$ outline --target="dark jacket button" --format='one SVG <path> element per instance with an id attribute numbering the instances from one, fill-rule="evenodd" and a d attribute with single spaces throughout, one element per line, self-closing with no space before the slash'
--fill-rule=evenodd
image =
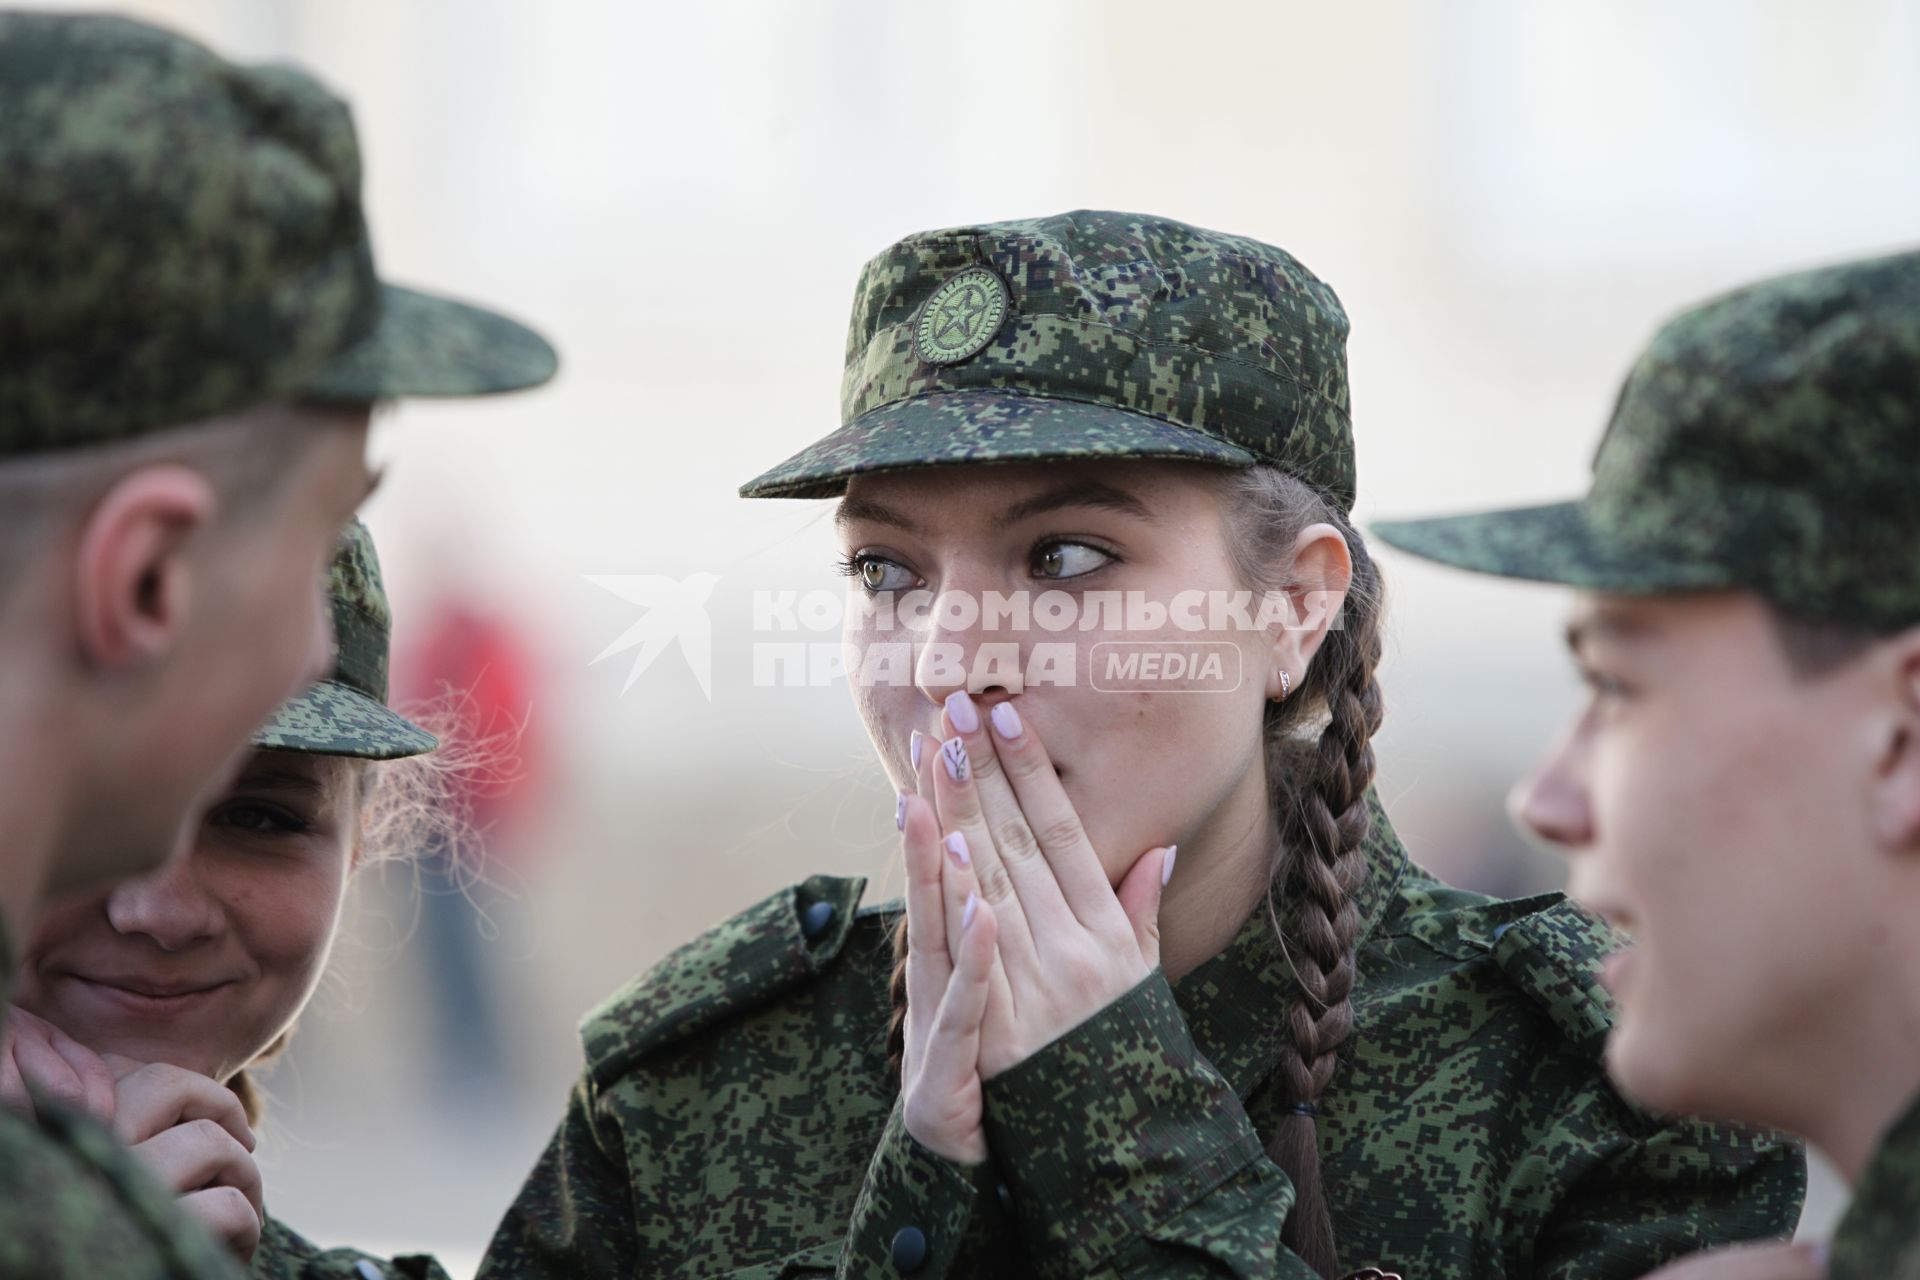
<path id="1" fill-rule="evenodd" d="M 927 1239 L 923 1231 L 916 1227 L 908 1226 L 897 1231 L 891 1242 L 891 1259 L 894 1266 L 901 1274 L 913 1274 L 922 1268 L 927 1261 L 929 1250 Z"/>
<path id="2" fill-rule="evenodd" d="M 801 916 L 802 931 L 805 937 L 810 940 L 816 939 L 829 928 L 833 920 L 835 908 L 831 902 L 821 901 L 810 904 L 804 909 Z"/>

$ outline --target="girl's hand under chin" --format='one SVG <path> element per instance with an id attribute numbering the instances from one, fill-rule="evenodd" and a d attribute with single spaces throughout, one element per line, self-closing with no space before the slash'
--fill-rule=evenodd
<path id="1" fill-rule="evenodd" d="M 986 1143 L 981 1121 L 981 1082 L 1017 1064 L 1097 1013 L 1144 980 L 1159 963 L 1158 906 L 1174 850 L 1152 848 L 1138 858 L 1117 889 L 1113 888 L 1035 732 L 1023 723 L 1011 702 L 1000 702 L 987 717 L 966 693 L 948 698 L 944 719 L 951 736 L 943 743 L 922 739 L 915 795 L 904 802 L 909 944 L 904 1116 L 908 1132 L 932 1151 L 967 1164 L 986 1158 Z"/>
<path id="2" fill-rule="evenodd" d="M 253 1157 L 256 1140 L 237 1095 L 217 1081 L 185 1068 L 106 1055 L 104 1061 L 114 1074 L 116 1103 L 112 1131 L 178 1199 L 179 1206 L 244 1262 L 250 1261 L 259 1243 L 265 1220 L 261 1174 Z"/>
<path id="3" fill-rule="evenodd" d="M 16 1006 L 6 1009 L 4 1044 L 0 1046 L 0 1106 L 30 1118 L 34 1115 L 34 1097 L 87 1113 L 104 1124 L 112 1124 L 115 1108 L 115 1076 L 104 1060 L 45 1020 Z"/>
<path id="4" fill-rule="evenodd" d="M 31 1091 L 42 1099 L 85 1111 L 109 1128 L 179 1200 L 180 1207 L 243 1261 L 250 1261 L 264 1229 L 263 1183 L 252 1153 L 257 1142 L 238 1097 L 222 1084 L 185 1068 L 96 1054 L 41 1018 L 14 1007 L 7 1010 L 6 1041 L 0 1056 L 0 1105 L 31 1116 Z"/>

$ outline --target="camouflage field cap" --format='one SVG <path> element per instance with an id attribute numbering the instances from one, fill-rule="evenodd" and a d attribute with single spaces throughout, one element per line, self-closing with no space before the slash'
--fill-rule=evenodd
<path id="1" fill-rule="evenodd" d="M 360 202 L 360 156 L 348 108 L 308 75 L 288 66 L 240 66 L 179 35 L 115 16 L 0 12 L 0 347 L 0 457 L 107 443 L 280 399 L 359 404 L 394 396 L 478 394 L 534 386 L 554 374 L 556 355 L 543 338 L 509 319 L 463 304 L 379 282 Z"/>
<path id="2" fill-rule="evenodd" d="M 842 427 L 741 488 L 746 497 L 831 497 L 855 474 L 959 463 L 1102 457 L 1181 458 L 1237 467 L 1269 461 L 1320 487 L 1346 511 L 1352 504 L 1355 479 L 1345 352 L 1348 321 L 1335 293 L 1286 252 L 1256 241 L 1135 214 L 1081 211 L 1047 218 L 978 225 L 909 236 L 866 264 L 857 286 L 842 385 Z"/>
<path id="3" fill-rule="evenodd" d="M 1920 621 L 1920 506 L 1913 489 L 1920 472 L 1920 254 L 1904 254 L 1788 276 L 1751 285 L 1685 312 L 1662 328 L 1631 371 L 1595 458 L 1590 492 L 1579 501 L 1482 514 L 1377 524 L 1374 532 L 1402 550 L 1467 569 L 1630 595 L 1730 587 L 1755 592 L 1793 616 L 1874 630 L 1897 629 Z"/>
<path id="4" fill-rule="evenodd" d="M 349 525 L 330 569 L 329 592 L 337 651 L 334 673 L 282 706 L 252 740 L 255 747 L 374 759 L 393 759 L 426 753 L 439 746 L 437 738 L 387 707 L 391 615 L 372 539 L 364 524 L 356 519 Z"/>

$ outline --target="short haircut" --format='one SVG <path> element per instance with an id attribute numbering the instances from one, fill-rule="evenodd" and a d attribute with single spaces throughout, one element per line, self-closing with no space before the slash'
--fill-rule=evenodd
<path id="1" fill-rule="evenodd" d="M 1767 602 L 1774 633 L 1789 667 L 1795 677 L 1807 680 L 1815 679 L 1835 671 L 1861 657 L 1875 645 L 1895 633 L 1874 631 L 1854 625 L 1815 620 L 1791 614 L 1771 602 Z"/>
<path id="2" fill-rule="evenodd" d="M 118 482 L 143 467 L 168 464 L 184 465 L 206 476 L 220 498 L 223 523 L 246 523 L 271 507 L 320 431 L 288 406 L 271 406 L 146 435 L 124 443 L 44 453 L 0 460 L 0 610 L 4 608 L 36 557 L 47 553 Z"/>

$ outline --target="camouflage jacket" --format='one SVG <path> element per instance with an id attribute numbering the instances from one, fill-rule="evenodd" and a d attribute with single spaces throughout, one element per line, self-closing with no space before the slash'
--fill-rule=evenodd
<path id="1" fill-rule="evenodd" d="M 885 1047 L 894 904 L 857 908 L 865 882 L 820 877 L 778 894 L 680 949 L 585 1019 L 586 1072 L 557 1131 L 495 1237 L 481 1270 L 483 1280 L 548 1276 L 1312 1276 L 1279 1242 L 1293 1187 L 1262 1149 L 1286 1101 L 1268 1082 L 1279 1052 L 1288 967 L 1264 911 L 1256 911 L 1227 949 L 1174 985 L 1160 973 L 985 1087 L 990 1162 L 965 1168 L 936 1157 L 905 1134 Z M 1611 1015 L 1593 972 L 1612 935 L 1557 894 L 1507 903 L 1447 887 L 1411 864 L 1381 814 L 1369 850 L 1354 1036 L 1319 1107 L 1323 1168 L 1345 1268 L 1376 1266 L 1411 1280 L 1630 1280 L 1674 1256 L 1712 1245 L 1791 1233 L 1805 1193 L 1800 1149 L 1769 1134 L 1691 1123 L 1665 1124 L 1624 1104 L 1607 1083 L 1599 1058 Z"/>
<path id="2" fill-rule="evenodd" d="M 1920 1280 L 1920 1098 L 1916 1097 L 1875 1151 L 1832 1240 L 1828 1274 L 1831 1280 Z"/>
<path id="3" fill-rule="evenodd" d="M 427 1255 L 405 1255 L 388 1260 L 350 1248 L 325 1249 L 317 1246 L 269 1215 L 248 1273 L 260 1280 L 450 1280 L 436 1260 Z"/>
<path id="4" fill-rule="evenodd" d="M 42 1105 L 34 1122 L 0 1110 L 0 1280 L 187 1280 L 239 1280 L 234 1260 L 175 1207 L 172 1196 L 148 1177 L 133 1155 L 89 1119 Z M 12 949 L 0 930 L 0 1013 L 11 982 Z"/>

